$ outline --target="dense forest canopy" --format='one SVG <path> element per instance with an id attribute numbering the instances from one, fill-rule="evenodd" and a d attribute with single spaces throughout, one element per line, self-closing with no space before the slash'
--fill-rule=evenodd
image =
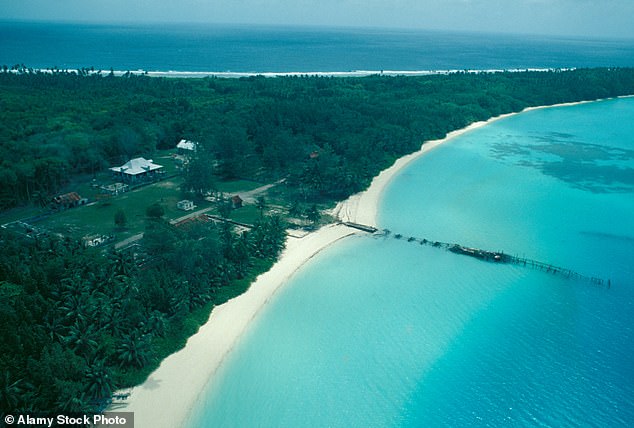
<path id="1" fill-rule="evenodd" d="M 185 340 L 205 321 L 212 307 L 245 290 L 252 278 L 268 268 L 284 246 L 284 222 L 278 217 L 263 216 L 249 232 L 235 233 L 228 225 L 194 224 L 185 229 L 176 229 L 158 217 L 148 217 L 141 258 L 136 250 L 121 251 L 88 249 L 74 240 L 44 237 L 28 241 L 0 228 L 0 413 L 69 412 L 95 412 L 107 405 L 116 388 L 140 382 L 163 358 L 183 345 Z"/>
<path id="2" fill-rule="evenodd" d="M 283 180 L 290 196 L 288 213 L 298 210 L 298 202 L 312 204 L 308 217 L 319 218 L 316 202 L 334 202 L 366 187 L 373 176 L 404 154 L 416 150 L 423 141 L 438 138 L 469 123 L 533 106 L 634 94 L 634 69 L 590 69 L 546 72 L 464 73 L 418 77 L 373 76 L 362 78 L 305 77 L 222 79 L 170 79 L 131 75 L 120 77 L 90 73 L 30 72 L 23 70 L 0 72 L 0 210 L 48 200 L 71 179 L 96 173 L 136 156 L 150 156 L 156 149 L 173 148 L 181 138 L 199 142 L 199 150 L 184 172 L 184 190 L 204 194 L 211 181 L 238 177 L 269 182 Z M 249 231 L 235 231 L 228 223 L 192 222 L 187 228 L 176 228 L 164 219 L 161 206 L 148 206 L 142 248 L 123 251 L 86 248 L 68 237 L 46 236 L 30 239 L 0 229 L 0 413 L 99 411 L 117 388 L 138 383 L 168 354 L 174 351 L 206 319 L 212 306 L 246 289 L 251 278 L 269 267 L 284 246 L 285 221 L 278 215 L 264 215 L 264 199 L 257 200 L 260 217 Z M 126 225 L 126 214 L 120 210 L 114 218 L 117 228 Z"/>
<path id="3" fill-rule="evenodd" d="M 222 79 L 218 78 L 188 79 L 153 78 L 129 74 L 123 77 L 86 73 L 3 72 L 0 78 L 0 210 L 52 196 L 73 174 L 92 173 L 124 162 L 135 156 L 151 154 L 155 149 L 171 148 L 182 138 L 199 142 L 208 159 L 213 161 L 215 175 L 223 179 L 238 177 L 265 180 L 287 178 L 286 184 L 303 200 L 341 199 L 366 187 L 373 176 L 399 157 L 418 148 L 423 141 L 438 138 L 469 123 L 532 106 L 610 97 L 634 93 L 634 71 L 630 69 L 581 69 L 547 72 L 462 73 L 416 77 L 373 76 L 360 78 L 298 77 Z"/>

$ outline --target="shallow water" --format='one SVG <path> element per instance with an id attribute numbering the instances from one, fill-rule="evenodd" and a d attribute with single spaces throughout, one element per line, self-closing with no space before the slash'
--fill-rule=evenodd
<path id="1" fill-rule="evenodd" d="M 417 160 L 392 181 L 380 205 L 380 225 L 393 231 L 389 237 L 354 237 L 338 243 L 314 258 L 275 296 L 237 346 L 192 414 L 191 425 L 212 427 L 277 426 L 631 426 L 634 422 L 634 366 L 630 363 L 634 347 L 632 324 L 634 316 L 634 156 L 634 99 L 621 99 L 562 108 L 542 109 L 504 119 L 464 135 Z M 496 265 L 394 237 L 394 233 L 503 251 L 574 269 L 584 274 L 612 279 L 610 289 L 514 265 Z"/>

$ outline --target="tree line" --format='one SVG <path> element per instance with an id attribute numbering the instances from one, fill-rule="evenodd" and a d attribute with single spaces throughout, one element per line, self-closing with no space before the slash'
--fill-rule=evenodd
<path id="1" fill-rule="evenodd" d="M 64 72 L 44 73 L 26 70 L 0 72 L 0 210 L 47 199 L 65 185 L 73 175 L 94 173 L 141 155 L 150 156 L 156 149 L 171 148 L 182 138 L 197 141 L 205 154 L 205 163 L 219 179 L 244 178 L 269 181 L 285 177 L 289 192 L 304 202 L 316 202 L 342 199 L 366 187 L 374 176 L 397 158 L 418 148 L 423 141 L 442 137 L 448 132 L 500 114 L 519 111 L 525 107 L 603 98 L 634 93 L 634 73 L 632 69 L 588 69 L 542 72 L 459 73 L 444 75 L 409 77 L 372 76 L 361 78 L 343 78 L 298 76 L 270 78 L 256 76 L 238 79 L 207 78 L 199 79 L 154 78 L 131 74 L 120 77 L 108 74 Z M 199 169 L 194 172 L 201 176 L 209 176 L 209 172 Z"/>

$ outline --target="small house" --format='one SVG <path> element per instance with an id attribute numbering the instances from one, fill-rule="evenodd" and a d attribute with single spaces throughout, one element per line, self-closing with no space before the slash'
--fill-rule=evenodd
<path id="1" fill-rule="evenodd" d="M 84 205 L 89 201 L 85 198 L 83 198 L 76 192 L 70 192 L 65 194 L 59 195 L 52 199 L 53 207 L 59 209 L 66 209 L 71 208 L 82 205 Z"/>
<path id="2" fill-rule="evenodd" d="M 183 155 L 187 154 L 191 154 L 195 152 L 197 148 L 197 144 L 198 143 L 183 139 L 176 145 L 179 154 Z"/>
<path id="3" fill-rule="evenodd" d="M 236 195 L 231 198 L 231 204 L 233 209 L 239 208 L 243 206 L 243 202 L 242 198 L 238 195 Z"/>
<path id="4" fill-rule="evenodd" d="M 177 203 L 177 208 L 186 211 L 194 210 L 196 207 L 193 202 L 194 201 L 188 200 L 182 200 L 178 202 Z"/>
<path id="5" fill-rule="evenodd" d="M 95 234 L 93 235 L 88 235 L 83 237 L 82 240 L 84 247 L 97 247 L 107 243 L 115 239 L 113 235 L 107 235 Z"/>
<path id="6" fill-rule="evenodd" d="M 123 165 L 118 167 L 114 167 L 110 168 L 116 178 L 124 182 L 133 183 L 140 183 L 140 182 L 153 180 L 159 178 L 162 173 L 163 166 L 153 163 L 153 161 L 141 157 L 139 158 L 132 159 Z"/>

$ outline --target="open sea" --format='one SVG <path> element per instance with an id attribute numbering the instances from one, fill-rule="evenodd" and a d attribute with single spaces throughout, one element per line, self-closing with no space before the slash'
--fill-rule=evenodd
<path id="1" fill-rule="evenodd" d="M 60 24 L 0 21 L 0 65 L 24 64 L 31 68 L 47 68 L 74 69 L 84 67 L 118 71 L 137 70 L 170 72 L 278 72 L 336 72 L 393 70 L 397 71 L 490 69 L 634 66 L 634 40 L 502 35 L 478 33 L 346 28 L 229 26 L 196 24 L 124 25 Z"/>
<path id="2" fill-rule="evenodd" d="M 389 236 L 359 236 L 345 239 L 315 257 L 262 310 L 199 400 L 189 422 L 192 427 L 581 427 L 634 427 L 634 98 L 532 111 L 498 121 L 468 133 L 418 159 L 393 180 L 380 204 L 379 225 L 392 231 Z M 634 66 L 634 40 L 607 40 L 389 30 L 182 25 L 99 25 L 0 22 L 0 64 L 22 64 L 34 68 L 92 68 L 190 73 L 336 72 L 393 70 L 397 71 Z M 516 265 L 497 265 L 407 240 L 410 236 L 502 251 L 573 269 L 584 275 L 610 279 L 610 289 Z"/>

